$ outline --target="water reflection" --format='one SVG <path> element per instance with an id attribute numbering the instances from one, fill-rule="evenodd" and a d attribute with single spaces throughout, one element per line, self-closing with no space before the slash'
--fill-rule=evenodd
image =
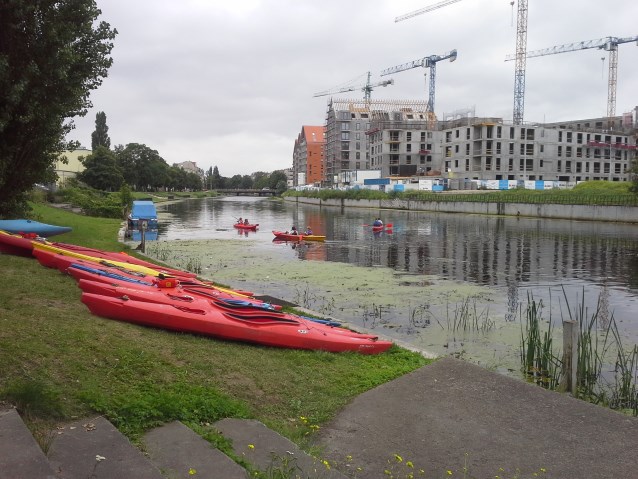
<path id="1" fill-rule="evenodd" d="M 521 304 L 526 303 L 528 295 L 548 302 L 559 301 L 564 291 L 585 301 L 593 312 L 604 287 L 608 311 L 613 311 L 617 320 L 631 322 L 638 330 L 638 226 L 633 225 L 453 214 L 380 210 L 346 209 L 292 204 L 268 199 L 246 198 L 226 198 L 186 201 L 158 207 L 162 225 L 166 225 L 160 236 L 165 239 L 235 239 L 239 237 L 265 248 L 284 248 L 290 259 L 343 262 L 367 267 L 378 266 L 391 268 L 399 274 L 414 275 L 430 275 L 449 280 L 488 286 L 501 292 L 502 311 L 509 322 L 517 317 Z M 327 236 L 326 243 L 274 243 L 271 230 L 286 230 L 293 224 L 300 227 L 310 226 L 315 234 Z M 231 224 L 240 216 L 261 223 L 258 232 L 236 232 Z M 368 226 L 376 216 L 394 224 L 392 231 L 373 233 Z"/>

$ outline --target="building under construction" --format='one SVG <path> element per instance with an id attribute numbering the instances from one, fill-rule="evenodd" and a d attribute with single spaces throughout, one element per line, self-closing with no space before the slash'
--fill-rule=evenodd
<path id="1" fill-rule="evenodd" d="M 532 123 L 514 124 L 499 118 L 478 118 L 469 110 L 462 115 L 439 121 L 428 110 L 427 103 L 418 101 L 356 100 L 331 99 L 328 104 L 325 127 L 324 168 L 323 186 L 333 186 L 342 172 L 361 170 L 379 170 L 381 177 L 408 177 L 433 176 L 473 180 L 541 180 L 571 183 L 588 180 L 631 181 L 631 167 L 637 156 L 637 123 L 638 107 L 631 112 L 618 117 L 577 120 L 550 124 Z"/>

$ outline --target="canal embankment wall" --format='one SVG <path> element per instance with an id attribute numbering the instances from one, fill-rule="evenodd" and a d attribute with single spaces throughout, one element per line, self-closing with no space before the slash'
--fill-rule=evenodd
<path id="1" fill-rule="evenodd" d="M 327 207 L 381 209 L 415 211 L 427 211 L 445 213 L 456 213 L 524 217 L 531 217 L 587 221 L 596 221 L 630 223 L 638 224 L 638 207 L 632 206 L 567 205 L 563 204 L 492 203 L 486 202 L 445 202 L 399 199 L 384 199 L 380 200 L 339 198 L 335 199 L 325 199 L 305 197 L 287 196 L 283 198 L 287 202 L 303 204 L 309 204 Z"/>

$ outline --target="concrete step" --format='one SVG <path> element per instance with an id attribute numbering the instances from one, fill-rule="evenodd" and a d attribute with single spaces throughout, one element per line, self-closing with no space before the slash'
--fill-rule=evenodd
<path id="1" fill-rule="evenodd" d="M 179 421 L 175 421 L 147 432 L 143 438 L 144 448 L 149 458 L 160 470 L 167 479 L 178 479 L 196 477 L 202 477 L 210 479 L 245 479 L 249 477 L 247 471 L 192 430 Z"/>
<path id="2" fill-rule="evenodd" d="M 212 425 L 226 438 L 232 441 L 234 453 L 262 471 L 274 470 L 288 472 L 291 479 L 315 477 L 330 479 L 347 479 L 347 477 L 334 469 L 326 467 L 320 460 L 304 452 L 296 444 L 267 427 L 261 422 L 253 420 L 225 418 Z"/>
<path id="3" fill-rule="evenodd" d="M 59 479 L 121 479 L 125 478 L 148 479 L 164 479 L 160 470 L 147 459 L 138 448 L 132 445 L 126 437 L 122 434 L 105 418 L 100 416 L 89 419 L 85 419 L 71 423 L 58 430 L 48 453 L 49 460 Z"/>
<path id="4" fill-rule="evenodd" d="M 16 409 L 0 410 L 0 479 L 128 479 L 189 479 L 193 477 L 205 477 L 209 479 L 249 479 L 249 472 L 178 420 L 146 432 L 142 439 L 142 451 L 134 445 L 107 420 L 101 416 L 76 421 L 54 430 L 47 457 L 33 437 Z M 346 479 L 345 475 L 325 466 L 321 461 L 307 454 L 289 440 L 255 420 L 223 419 L 212 426 L 232 443 L 234 454 L 255 469 L 275 474 L 282 473 L 291 479 L 317 477 L 328 479 Z"/>
<path id="5" fill-rule="evenodd" d="M 38 479 L 56 479 L 55 474 L 45 455 L 18 413 L 15 409 L 0 410 L 0 479 L 19 479 L 23 478 Z"/>

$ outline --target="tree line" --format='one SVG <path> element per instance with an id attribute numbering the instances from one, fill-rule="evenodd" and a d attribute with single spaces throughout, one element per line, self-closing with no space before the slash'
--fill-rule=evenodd
<path id="1" fill-rule="evenodd" d="M 204 175 L 186 170 L 176 165 L 170 166 L 157 151 L 143 144 L 130 143 L 125 146 L 117 145 L 111 151 L 105 112 L 98 112 L 96 116 L 95 129 L 92 135 L 92 153 L 80 160 L 86 169 L 77 175 L 77 179 L 93 188 L 105 191 L 118 191 L 125 184 L 135 191 L 195 191 L 235 188 L 263 189 L 267 188 L 282 192 L 287 188 L 286 176 L 283 171 L 276 171 L 271 173 L 257 172 L 250 175 L 235 175 L 229 178 L 221 176 L 217 167 L 210 167 Z"/>

